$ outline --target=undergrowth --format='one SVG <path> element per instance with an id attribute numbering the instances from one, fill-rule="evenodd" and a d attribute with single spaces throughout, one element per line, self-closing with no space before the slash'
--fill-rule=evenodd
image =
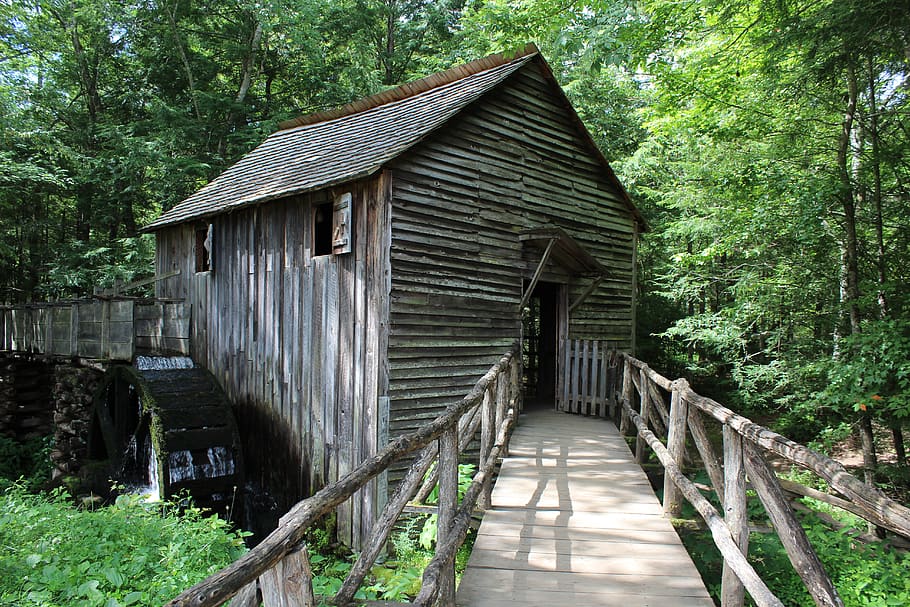
<path id="1" fill-rule="evenodd" d="M 148 503 L 138 496 L 122 494 L 111 506 L 90 510 L 75 508 L 70 497 L 63 489 L 44 494 L 30 493 L 24 483 L 17 483 L 0 492 L 0 604 L 48 607 L 115 607 L 133 605 L 160 605 L 207 576 L 232 562 L 246 550 L 243 540 L 245 534 L 231 529 L 229 523 L 213 516 L 206 517 L 199 508 L 171 503 Z"/>

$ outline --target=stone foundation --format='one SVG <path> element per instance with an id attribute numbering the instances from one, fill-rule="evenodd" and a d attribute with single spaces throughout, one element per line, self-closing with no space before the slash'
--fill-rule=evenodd
<path id="1" fill-rule="evenodd" d="M 54 465 L 53 478 L 76 475 L 80 470 L 82 462 L 86 461 L 88 454 L 88 445 L 92 419 L 93 396 L 98 389 L 103 377 L 103 372 L 95 368 L 70 364 L 59 364 L 54 367 L 53 401 L 55 406 L 53 416 L 55 445 L 51 452 L 51 459 Z"/>

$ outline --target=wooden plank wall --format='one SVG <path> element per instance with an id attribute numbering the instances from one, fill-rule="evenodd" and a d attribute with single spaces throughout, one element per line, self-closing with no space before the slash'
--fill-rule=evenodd
<path id="1" fill-rule="evenodd" d="M 217 376 L 238 414 L 248 471 L 278 499 L 281 510 L 343 475 L 376 451 L 380 433 L 380 397 L 386 394 L 388 382 L 385 359 L 389 284 L 389 175 L 344 187 L 353 194 L 353 252 L 315 257 L 311 256 L 312 206 L 331 200 L 332 192 L 325 191 L 279 201 L 213 218 L 212 270 L 195 274 L 194 225 L 180 226 L 158 232 L 157 272 L 162 273 L 180 269 L 181 275 L 159 282 L 160 297 L 182 297 L 193 304 L 193 355 Z M 338 509 L 338 528 L 342 539 L 357 547 L 367 533 L 384 496 L 374 483 L 356 499 Z"/>
<path id="2" fill-rule="evenodd" d="M 609 341 L 610 347 L 629 348 L 632 334 L 632 251 L 635 228 L 633 218 L 584 144 L 535 65 L 529 65 L 439 133 L 394 163 L 390 363 L 391 433 L 395 435 L 415 428 L 465 393 L 483 370 L 521 334 L 518 305 L 524 280 L 529 279 L 540 259 L 540 251 L 523 250 L 517 235 L 522 230 L 550 223 L 564 229 L 611 271 L 609 276 L 570 317 L 568 337 Z M 562 269 L 550 265 L 542 280 L 569 284 L 570 303 L 588 286 L 589 280 L 571 279 Z"/>

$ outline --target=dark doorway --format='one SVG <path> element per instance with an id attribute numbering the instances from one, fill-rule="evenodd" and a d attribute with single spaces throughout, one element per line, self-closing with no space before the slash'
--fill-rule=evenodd
<path id="1" fill-rule="evenodd" d="M 523 325 L 523 343 L 525 402 L 526 407 L 545 407 L 550 408 L 554 406 L 557 380 L 558 356 L 562 308 L 561 303 L 563 291 L 560 284 L 539 282 L 535 288 L 526 308 L 522 311 Z"/>

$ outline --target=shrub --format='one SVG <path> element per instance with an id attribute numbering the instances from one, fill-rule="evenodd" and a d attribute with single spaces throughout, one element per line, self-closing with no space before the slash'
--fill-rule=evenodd
<path id="1" fill-rule="evenodd" d="M 160 605 L 190 586 L 233 561 L 244 552 L 243 533 L 231 530 L 229 523 L 213 516 L 207 518 L 197 507 L 180 508 L 174 504 L 153 504 L 145 502 L 139 496 L 121 495 L 113 506 L 92 510 L 82 510 L 73 506 L 68 495 L 61 490 L 42 495 L 29 494 L 21 482 L 0 493 L 0 604 L 49 607 L 61 606 L 110 607 L 133 605 Z"/>

